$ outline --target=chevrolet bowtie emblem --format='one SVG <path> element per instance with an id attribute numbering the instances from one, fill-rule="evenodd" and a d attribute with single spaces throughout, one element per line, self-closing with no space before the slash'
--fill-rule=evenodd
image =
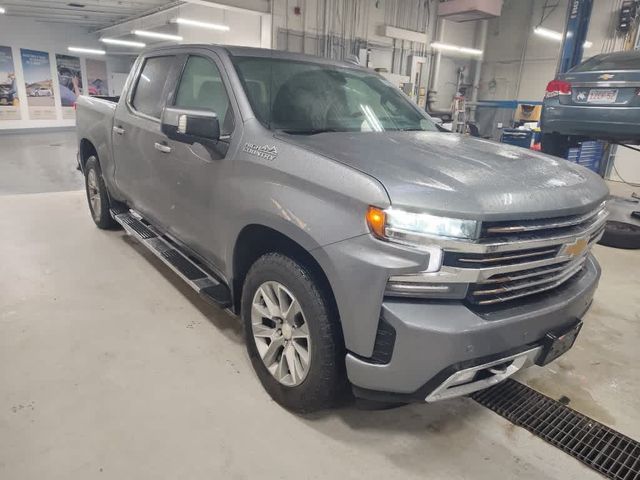
<path id="1" fill-rule="evenodd" d="M 611 74 L 602 74 L 604 75 L 600 75 L 598 78 L 603 80 L 607 80 L 611 79 L 615 77 L 615 75 Z"/>
<path id="2" fill-rule="evenodd" d="M 587 248 L 589 243 L 589 239 L 585 237 L 577 239 L 574 243 L 565 244 L 561 251 L 561 255 L 572 257 L 576 257 L 584 253 Z"/>

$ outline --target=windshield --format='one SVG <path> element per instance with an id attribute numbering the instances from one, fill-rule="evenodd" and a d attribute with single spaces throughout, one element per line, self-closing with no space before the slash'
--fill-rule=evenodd
<path id="1" fill-rule="evenodd" d="M 571 70 L 570 73 L 595 71 L 618 70 L 640 70 L 640 52 L 634 51 L 629 52 L 619 52 L 608 54 L 599 55 L 591 58 Z"/>
<path id="2" fill-rule="evenodd" d="M 394 87 L 376 74 L 358 69 L 303 61 L 255 57 L 234 56 L 233 61 L 256 117 L 269 128 L 295 134 L 311 134 L 329 131 L 372 132 L 408 130 L 427 131 L 439 131 L 433 121 L 419 110 Z"/>

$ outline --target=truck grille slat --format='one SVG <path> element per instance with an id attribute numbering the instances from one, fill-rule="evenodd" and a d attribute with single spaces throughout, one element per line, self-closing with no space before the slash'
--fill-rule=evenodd
<path id="1" fill-rule="evenodd" d="M 523 281 L 505 281 L 499 286 L 493 286 L 488 289 L 483 288 L 484 284 L 479 284 L 480 288 L 475 289 L 470 293 L 474 296 L 485 296 L 512 292 L 526 289 L 540 285 L 548 284 L 554 282 L 567 280 L 576 273 L 581 270 L 586 260 L 586 256 L 579 261 L 564 265 L 559 272 L 555 268 L 550 272 L 535 273 L 531 278 L 528 278 Z"/>
<path id="2" fill-rule="evenodd" d="M 588 225 L 597 221 L 602 215 L 606 215 L 605 205 L 603 203 L 595 210 L 586 214 L 546 219 L 531 220 L 516 222 L 498 222 L 486 223 L 483 228 L 484 236 L 489 237 L 500 235 L 509 235 L 521 233 L 532 232 L 545 233 L 545 231 L 554 233 L 563 229 Z"/>
<path id="3" fill-rule="evenodd" d="M 520 253 L 516 253 L 512 255 L 504 255 L 491 257 L 473 258 L 467 258 L 463 257 L 458 259 L 459 262 L 464 263 L 496 263 L 500 262 L 502 263 L 507 261 L 523 259 L 529 259 L 532 257 L 542 256 L 556 253 L 557 249 L 546 249 L 538 251 Z"/>

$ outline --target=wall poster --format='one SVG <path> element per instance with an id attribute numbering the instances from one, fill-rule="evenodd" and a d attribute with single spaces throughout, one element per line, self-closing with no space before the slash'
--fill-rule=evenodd
<path id="1" fill-rule="evenodd" d="M 0 121 L 7 120 L 20 120 L 21 116 L 14 62 L 11 47 L 7 46 L 0 46 Z"/>
<path id="2" fill-rule="evenodd" d="M 21 49 L 22 64 L 30 119 L 34 120 L 51 119 L 56 119 L 55 101 L 49 56 L 48 52 L 25 49 Z"/>
<path id="3" fill-rule="evenodd" d="M 94 96 L 99 95 L 108 96 L 109 94 L 106 62 L 98 60 L 88 59 L 86 61 L 87 76 L 89 95 Z"/>
<path id="4" fill-rule="evenodd" d="M 78 96 L 82 94 L 83 83 L 82 78 L 80 59 L 79 57 L 64 55 L 60 54 L 56 54 L 56 63 L 59 87 L 59 91 L 62 109 L 62 119 L 75 119 L 75 110 L 74 106 Z"/>

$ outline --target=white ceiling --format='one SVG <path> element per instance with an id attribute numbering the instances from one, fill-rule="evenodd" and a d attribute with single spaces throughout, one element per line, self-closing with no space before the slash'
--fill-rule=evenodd
<path id="1" fill-rule="evenodd" d="M 105 27 L 129 18 L 152 12 L 167 6 L 180 4 L 180 1 L 158 0 L 0 0 L 0 6 L 5 7 L 7 16 L 25 17 L 44 22 L 65 23 L 88 27 L 93 30 Z"/>

